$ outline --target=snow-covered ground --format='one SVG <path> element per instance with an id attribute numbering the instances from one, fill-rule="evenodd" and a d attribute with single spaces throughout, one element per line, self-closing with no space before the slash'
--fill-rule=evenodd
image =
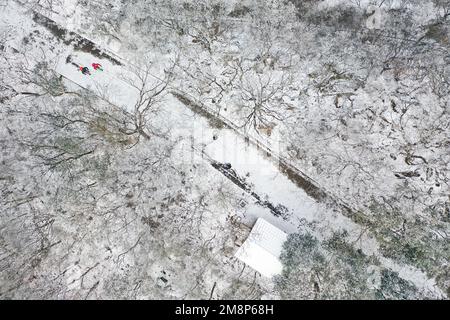
<path id="1" fill-rule="evenodd" d="M 185 152 L 203 151 L 209 158 L 221 163 L 229 163 L 240 177 L 245 177 L 246 182 L 253 186 L 255 192 L 264 196 L 269 201 L 276 205 L 280 204 L 286 207 L 289 223 L 283 222 L 281 218 L 265 216 L 272 223 L 288 232 L 293 232 L 297 230 L 297 223 L 303 219 L 310 222 L 316 221 L 328 231 L 345 229 L 356 238 L 361 232 L 362 228 L 341 214 L 330 211 L 308 195 L 284 175 L 280 171 L 276 164 L 269 158 L 265 157 L 263 152 L 247 142 L 238 134 L 234 130 L 213 128 L 208 124 L 208 120 L 197 115 L 173 97 L 167 97 L 163 111 L 166 126 L 170 126 L 174 139 L 183 138 L 185 142 Z M 106 60 L 99 60 L 88 53 L 79 52 L 70 54 L 79 65 L 89 65 L 93 62 L 100 62 L 104 67 L 104 71 L 91 71 L 92 75 L 84 75 L 63 57 L 59 59 L 56 69 L 59 73 L 82 87 L 90 90 L 112 103 L 132 113 L 139 94 L 138 90 L 120 79 L 127 76 L 127 66 L 114 66 Z M 370 239 L 363 236 L 361 243 L 366 253 L 371 254 L 376 246 Z M 247 210 L 246 215 L 250 224 L 259 216 L 257 211 Z M 192 161 L 192 156 L 184 156 L 182 161 Z"/>
<path id="2" fill-rule="evenodd" d="M 248 143 L 242 135 L 230 128 L 218 128 L 211 125 L 208 119 L 194 112 L 169 93 L 164 98 L 156 118 L 159 128 L 170 131 L 170 139 L 178 143 L 173 155 L 177 163 L 188 166 L 198 163 L 208 164 L 212 161 L 231 165 L 231 169 L 250 186 L 252 191 L 266 201 L 285 210 L 285 215 L 276 218 L 269 209 L 256 201 L 246 193 L 247 203 L 237 212 L 247 224 L 252 225 L 260 216 L 287 233 L 293 233 L 305 227 L 305 222 L 317 226 L 311 231 L 319 239 L 325 239 L 331 235 L 333 231 L 346 230 L 349 234 L 349 239 L 368 256 L 374 255 L 380 258 L 382 265 L 400 273 L 400 275 L 437 298 L 445 297 L 444 293 L 436 287 L 434 279 L 429 279 L 424 273 L 413 267 L 399 264 L 391 259 L 383 258 L 379 251 L 379 246 L 375 238 L 360 225 L 342 213 L 319 202 L 308 194 L 281 172 L 276 160 L 267 156 L 264 150 L 258 149 L 254 144 Z M 136 76 L 142 69 L 142 61 L 133 61 L 134 57 L 121 57 L 126 51 L 120 51 L 116 43 L 101 43 L 123 63 L 118 65 L 105 58 L 99 58 L 88 52 L 84 52 L 62 44 L 56 50 L 55 71 L 65 78 L 68 84 L 75 84 L 88 90 L 95 95 L 131 114 L 135 112 L 136 103 L 139 99 L 140 89 L 135 86 Z M 12 39 L 8 39 L 6 44 L 16 50 L 21 50 L 20 40 L 33 29 L 39 30 L 41 39 L 52 36 L 44 27 L 32 22 L 31 13 L 11 0 L 0 16 L 0 29 L 13 28 L 17 35 Z M 66 16 L 77 17 L 71 13 L 77 8 L 67 5 L 65 15 L 51 14 L 51 18 L 76 31 L 78 26 L 76 21 L 66 19 Z M 74 64 L 91 67 L 92 62 L 102 63 L 104 71 L 95 71 L 91 68 L 91 75 L 83 75 Z M 151 79 L 161 79 L 164 75 L 163 62 L 150 69 Z M 217 170 L 208 170 L 203 178 L 208 184 L 208 175 L 222 175 Z M 169 61 L 170 54 L 160 60 Z M 29 52 L 21 52 L 30 55 L 34 54 Z M 270 144 L 275 148 L 275 141 Z M 37 45 L 35 51 L 40 52 Z"/>

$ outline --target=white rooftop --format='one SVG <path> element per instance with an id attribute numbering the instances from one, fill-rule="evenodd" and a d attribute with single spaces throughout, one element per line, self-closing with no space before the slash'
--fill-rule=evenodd
<path id="1" fill-rule="evenodd" d="M 236 253 L 235 257 L 265 276 L 270 277 L 281 273 L 282 269 L 282 265 L 279 259 L 283 244 L 287 238 L 287 234 L 271 224 L 262 218 L 258 218 L 249 236 Z"/>

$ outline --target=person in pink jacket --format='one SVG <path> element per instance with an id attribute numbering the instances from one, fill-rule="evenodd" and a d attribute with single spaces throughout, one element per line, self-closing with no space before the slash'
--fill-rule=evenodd
<path id="1" fill-rule="evenodd" d="M 97 63 L 92 63 L 92 68 L 93 66 L 94 70 L 98 70 L 103 71 L 101 64 Z"/>

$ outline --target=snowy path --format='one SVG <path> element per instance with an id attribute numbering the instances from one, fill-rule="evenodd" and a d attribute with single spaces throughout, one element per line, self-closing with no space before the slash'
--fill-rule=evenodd
<path id="1" fill-rule="evenodd" d="M 209 124 L 208 119 L 197 114 L 190 110 L 174 96 L 168 96 L 166 100 L 161 121 L 165 121 L 165 125 L 171 128 L 174 139 L 182 139 L 185 144 L 184 149 L 187 153 L 193 149 L 211 164 L 231 164 L 231 169 L 245 184 L 249 194 L 254 193 L 259 201 L 255 204 L 249 206 L 245 212 L 245 220 L 251 225 L 257 218 L 262 216 L 285 231 L 293 233 L 296 229 L 299 221 L 319 222 L 322 228 L 321 236 L 328 236 L 332 230 L 346 229 L 355 239 L 362 233 L 362 228 L 344 215 L 330 211 L 281 173 L 278 166 L 269 158 L 264 157 L 260 151 L 232 129 L 225 128 L 221 129 L 214 128 Z M 125 76 L 130 76 L 124 67 L 114 65 L 106 60 L 100 60 L 104 66 L 105 72 L 94 72 L 91 76 L 83 75 L 70 63 L 66 62 L 66 57 L 60 57 L 56 69 L 60 74 L 81 86 L 90 90 L 112 103 L 123 108 L 129 112 L 133 112 L 134 104 L 138 96 L 138 90 L 121 79 Z M 77 52 L 70 54 L 78 64 L 89 65 L 94 61 L 100 61 L 87 52 Z M 373 239 L 363 235 L 360 242 L 364 251 L 368 254 L 376 252 L 377 246 Z M 223 165 L 214 167 L 230 179 L 229 175 L 224 174 Z M 274 216 L 268 215 L 268 207 Z M 185 157 L 188 162 L 193 157 Z"/>
<path id="2" fill-rule="evenodd" d="M 100 59 L 83 52 L 72 52 L 70 55 L 73 62 L 81 66 L 85 66 L 90 67 L 91 75 L 84 75 L 72 64 L 66 61 L 67 57 L 61 56 L 58 60 L 56 66 L 56 71 L 60 74 L 86 89 L 90 90 L 110 103 L 122 108 L 129 112 L 133 112 L 134 108 L 134 104 L 137 99 L 138 90 L 117 76 L 122 73 L 120 67 L 114 65 L 106 59 Z M 93 62 L 100 63 L 103 67 L 104 71 L 94 71 L 91 65 Z"/>
<path id="3" fill-rule="evenodd" d="M 362 231 L 360 226 L 341 214 L 330 212 L 282 173 L 276 162 L 266 156 L 253 144 L 249 143 L 233 129 L 225 128 L 220 130 L 210 126 L 207 118 L 200 116 L 189 109 L 174 96 L 169 96 L 166 103 L 163 119 L 172 130 L 176 136 L 186 141 L 186 150 L 193 147 L 206 157 L 217 163 L 230 163 L 236 175 L 244 181 L 258 197 L 262 206 L 253 206 L 246 210 L 246 219 L 251 225 L 261 214 L 282 229 L 288 232 L 295 232 L 300 220 L 320 222 L 324 229 L 330 231 L 345 228 L 356 238 Z M 114 63 L 109 59 L 96 56 L 67 46 L 56 62 L 56 71 L 66 78 L 84 88 L 88 89 L 109 102 L 122 108 L 128 112 L 133 113 L 138 94 L 137 89 L 126 82 L 122 79 L 133 77 L 122 58 L 121 65 Z M 102 63 L 105 72 L 92 71 L 92 75 L 83 75 L 70 61 L 78 65 L 89 66 L 94 62 Z M 360 242 L 365 245 L 365 251 L 369 254 L 376 250 L 376 244 L 368 238 Z M 277 208 L 273 211 L 284 212 L 280 217 L 267 216 L 267 207 Z M 65 43 L 70 43 L 70 38 L 65 37 Z M 23 16 L 23 20 L 29 19 Z"/>
<path id="4" fill-rule="evenodd" d="M 173 138 L 181 138 L 184 145 L 185 150 L 197 150 L 197 156 L 186 157 L 185 162 L 202 157 L 211 164 L 222 164 L 229 163 L 237 176 L 261 199 L 260 203 L 250 203 L 243 209 L 244 221 L 253 222 L 259 217 L 264 217 L 275 225 L 289 233 L 296 231 L 297 227 L 302 220 L 317 223 L 319 232 L 315 235 L 320 238 L 328 236 L 331 231 L 345 229 L 350 233 L 350 240 L 359 238 L 358 244 L 366 255 L 379 255 L 376 241 L 364 232 L 361 226 L 339 212 L 328 209 L 281 172 L 279 167 L 272 159 L 265 157 L 255 145 L 247 142 L 245 138 L 232 129 L 228 128 L 219 129 L 211 126 L 207 118 L 197 114 L 188 108 L 173 95 L 169 95 L 164 103 L 163 115 L 160 120 L 172 129 Z M 86 52 L 76 51 L 67 46 L 65 53 L 56 62 L 56 71 L 80 86 L 90 90 L 105 99 L 129 112 L 133 112 L 134 106 L 138 94 L 138 90 L 123 80 L 127 73 L 126 65 L 118 65 L 105 58 L 103 59 Z M 399 271 L 406 270 L 406 278 L 427 289 L 436 292 L 437 296 L 442 296 L 438 293 L 433 279 L 428 279 L 426 275 L 419 271 L 408 272 L 412 268 L 399 266 L 388 259 L 383 259 L 383 264 Z M 93 62 L 99 62 L 104 66 L 105 72 L 92 72 L 91 76 L 82 75 L 67 59 L 68 54 L 76 64 L 89 66 Z M 10 25 L 25 23 L 30 24 L 30 18 L 25 11 L 19 19 L 5 18 L 4 14 L 0 23 Z M 268 202 L 284 214 L 280 217 L 272 215 L 263 204 Z M 16 8 L 17 14 L 21 11 Z"/>
<path id="5" fill-rule="evenodd" d="M 272 161 L 279 165 L 282 173 L 287 176 L 300 188 L 304 190 L 312 197 L 322 202 L 333 202 L 351 215 L 351 211 L 355 211 L 350 204 L 344 202 L 333 194 L 332 190 L 327 190 L 298 168 L 293 165 L 289 160 L 283 157 L 276 151 L 277 145 L 268 138 L 263 141 L 262 137 L 249 133 L 245 133 L 226 117 L 216 112 L 207 105 L 198 102 L 195 97 L 169 84 L 168 88 L 172 90 L 175 95 L 190 100 L 201 108 L 201 113 L 210 118 L 213 118 L 227 127 L 234 130 L 237 134 L 244 138 L 258 148 L 263 153 L 270 155 Z M 50 30 L 59 37 L 63 34 L 64 41 L 69 41 L 79 51 L 89 52 L 95 55 L 97 60 L 103 61 L 112 67 L 123 65 L 135 69 L 140 69 L 139 64 L 120 56 L 111 45 L 107 46 L 109 50 L 98 49 L 97 44 L 81 35 L 58 26 L 56 21 L 62 20 L 58 15 L 52 14 L 50 18 L 46 17 L 42 13 L 35 13 L 39 18 L 35 20 Z M 152 71 L 149 75 L 153 80 L 162 81 L 164 76 L 161 71 L 157 69 Z M 162 65 L 165 56 L 151 57 L 156 60 Z M 119 97 L 113 97 L 109 98 L 119 100 L 118 104 L 121 105 L 120 96 L 120 87 L 117 91 Z M 76 41 L 70 41 L 71 36 Z M 102 91 L 100 86 L 96 91 Z M 91 64 L 87 61 L 88 65 Z M 55 21 L 50 19 L 56 19 Z"/>

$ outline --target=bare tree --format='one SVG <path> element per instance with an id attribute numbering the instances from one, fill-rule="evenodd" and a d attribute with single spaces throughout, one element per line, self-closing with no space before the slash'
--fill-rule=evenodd
<path id="1" fill-rule="evenodd" d="M 150 124 L 152 115 L 154 115 L 159 111 L 160 103 L 166 93 L 166 89 L 174 78 L 173 70 L 177 62 L 172 63 L 170 67 L 164 72 L 164 77 L 160 78 L 152 74 L 152 68 L 153 64 L 148 60 L 145 59 L 144 63 L 131 67 L 132 73 L 131 75 L 123 75 L 122 78 L 126 82 L 132 87 L 137 90 L 137 97 L 134 106 L 134 110 L 129 119 L 129 129 L 124 129 L 123 132 L 128 135 L 138 135 L 138 141 L 141 136 L 146 139 L 150 139 L 151 135 L 160 135 Z"/>
<path id="2" fill-rule="evenodd" d="M 290 76 L 284 73 L 276 80 L 271 72 L 267 75 L 258 74 L 250 76 L 244 76 L 241 86 L 238 88 L 240 98 L 242 102 L 241 109 L 244 114 L 244 123 L 240 126 L 247 130 L 252 127 L 257 133 L 261 129 L 274 126 L 273 121 L 282 121 L 289 117 L 288 104 L 285 100 L 287 97 L 287 87 L 290 82 Z"/>

